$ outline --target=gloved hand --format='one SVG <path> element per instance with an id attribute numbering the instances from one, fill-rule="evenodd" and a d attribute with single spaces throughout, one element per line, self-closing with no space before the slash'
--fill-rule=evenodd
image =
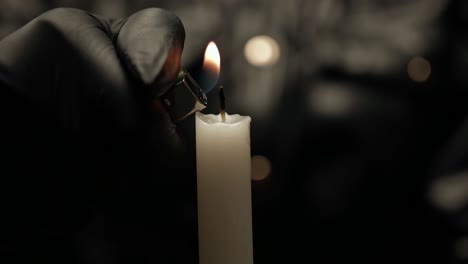
<path id="1" fill-rule="evenodd" d="M 0 256 L 15 256 L 16 261 L 32 259 L 51 262 L 69 263 L 70 259 L 81 262 L 94 261 L 102 263 L 117 256 L 113 263 L 124 262 L 138 263 L 138 259 L 121 257 L 137 255 L 142 257 L 155 254 L 164 259 L 170 255 L 172 245 L 168 239 L 177 228 L 173 208 L 177 208 L 177 200 L 172 197 L 177 190 L 176 176 L 181 166 L 180 144 L 173 125 L 158 99 L 151 96 L 162 92 L 177 78 L 185 34 L 181 21 L 173 13 L 157 8 L 143 10 L 123 20 L 111 21 L 80 10 L 60 8 L 43 14 L 0 42 L 0 80 L 1 152 L 0 185 L 2 217 L 7 223 L 0 229 Z"/>

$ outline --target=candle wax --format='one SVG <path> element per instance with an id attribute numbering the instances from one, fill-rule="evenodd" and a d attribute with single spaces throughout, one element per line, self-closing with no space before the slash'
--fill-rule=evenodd
<path id="1" fill-rule="evenodd" d="M 226 114 L 226 122 L 222 122 L 220 115 L 207 115 L 196 113 L 196 146 L 197 168 L 198 225 L 199 247 L 199 264 L 253 264 L 252 224 L 251 191 L 250 123 L 251 118 L 247 116 L 233 115 Z"/>

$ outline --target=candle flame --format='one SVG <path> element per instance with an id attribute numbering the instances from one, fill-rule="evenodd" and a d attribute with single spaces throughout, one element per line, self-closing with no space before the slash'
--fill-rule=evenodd
<path id="1" fill-rule="evenodd" d="M 203 69 L 207 71 L 217 79 L 218 79 L 220 71 L 220 54 L 218 49 L 216 45 L 212 40 L 208 45 L 205 52 L 204 58 Z"/>

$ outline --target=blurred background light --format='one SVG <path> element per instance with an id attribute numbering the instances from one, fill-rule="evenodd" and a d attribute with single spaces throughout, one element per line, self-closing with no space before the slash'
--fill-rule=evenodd
<path id="1" fill-rule="evenodd" d="M 245 57 L 250 64 L 260 67 L 270 66 L 278 62 L 280 55 L 280 49 L 279 45 L 276 40 L 269 36 L 264 35 L 260 35 L 249 39 L 245 45 L 244 52 Z"/>
<path id="2" fill-rule="evenodd" d="M 422 82 L 426 81 L 429 77 L 431 73 L 431 66 L 430 62 L 426 59 L 418 56 L 411 59 L 408 63 L 407 67 L 408 75 L 413 81 L 418 82 Z"/>
<path id="3" fill-rule="evenodd" d="M 252 157 L 251 162 L 252 173 L 251 176 L 253 180 L 258 181 L 266 179 L 270 174 L 271 172 L 271 163 L 269 159 L 267 157 L 259 155 L 257 155 Z"/>
<path id="4" fill-rule="evenodd" d="M 468 172 L 464 172 L 441 178 L 434 182 L 430 191 L 430 197 L 434 205 L 441 209 L 449 211 L 455 211 L 461 209 L 468 204 Z"/>
<path id="5" fill-rule="evenodd" d="M 309 107 L 312 112 L 317 113 L 324 116 L 331 117 L 336 117 L 340 116 L 345 115 L 351 112 L 356 105 L 356 94 L 349 90 L 349 88 L 342 84 L 336 83 L 318 83 L 317 86 L 310 90 L 309 95 Z"/>

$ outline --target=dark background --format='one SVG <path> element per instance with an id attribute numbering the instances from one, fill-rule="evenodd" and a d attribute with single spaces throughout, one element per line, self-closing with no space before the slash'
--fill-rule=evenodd
<path id="1" fill-rule="evenodd" d="M 97 1 L 71 0 L 53 1 L 21 0 L 0 0 L 0 38 L 14 31 L 36 16 L 54 7 L 74 7 L 110 17 L 124 17 L 146 7 L 163 7 L 176 13 L 185 25 L 187 35 L 182 64 L 191 71 L 199 71 L 205 46 L 211 40 L 215 40 L 221 52 L 222 66 L 220 83 L 224 85 L 227 98 L 227 112 L 252 116 L 251 138 L 253 161 L 253 219 L 255 263 L 342 263 L 346 261 L 385 263 L 462 263 L 468 262 L 468 175 L 467 169 L 468 128 L 465 124 L 468 76 L 468 44 L 467 33 L 468 5 L 466 1 L 432 0 L 287 0 L 253 1 L 245 0 L 195 1 L 105 0 Z M 247 41 L 258 35 L 269 35 L 278 46 L 279 58 L 268 65 L 253 65 L 245 52 Z M 194 125 L 191 118 L 183 124 L 188 142 L 193 139 L 190 128 Z M 103 263 L 104 256 L 95 254 L 88 263 Z M 204 112 L 217 113 L 217 103 L 212 103 Z M 216 102 L 216 92 L 208 94 L 210 102 Z M 187 205 L 192 213 L 196 210 L 192 201 Z M 189 218 L 196 220 L 196 216 L 188 214 Z"/>

